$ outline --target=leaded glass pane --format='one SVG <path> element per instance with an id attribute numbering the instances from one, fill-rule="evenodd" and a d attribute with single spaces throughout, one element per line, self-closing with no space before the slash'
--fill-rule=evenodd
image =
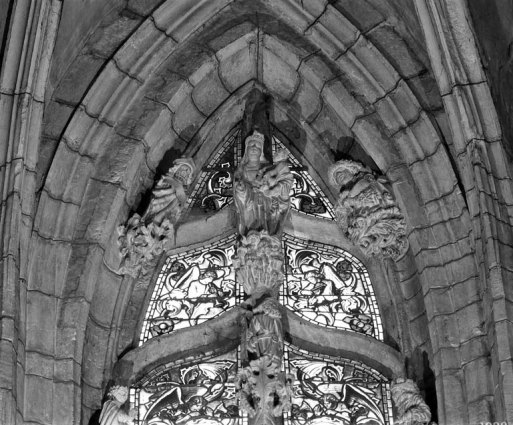
<path id="1" fill-rule="evenodd" d="M 306 214 L 333 220 L 335 217 L 333 207 L 331 203 L 317 184 L 306 170 L 301 170 L 302 165 L 277 137 L 273 136 L 273 153 L 280 149 L 285 149 L 289 154 L 289 161 L 292 165 L 292 173 L 294 177 L 294 184 L 291 190 L 291 204 L 293 209 Z"/>
<path id="2" fill-rule="evenodd" d="M 184 218 L 194 209 L 198 209 L 204 212 L 216 212 L 233 203 L 232 193 L 233 189 L 233 173 L 241 159 L 242 143 L 240 126 L 237 126 L 226 136 L 219 149 L 202 170 L 197 183 L 188 200 L 184 210 Z M 306 214 L 333 220 L 335 216 L 332 204 L 317 184 L 299 161 L 277 137 L 273 135 L 272 144 L 273 155 L 279 149 L 284 149 L 288 152 L 291 171 L 294 177 L 294 184 L 291 190 L 291 208 Z"/>
<path id="3" fill-rule="evenodd" d="M 136 424 L 158 425 L 247 425 L 247 417 L 240 412 L 233 382 L 233 377 L 238 367 L 238 355 L 236 351 L 216 357 L 208 356 L 188 365 L 184 365 L 182 359 L 166 366 L 157 368 L 131 389 L 131 401 L 138 412 Z"/>
<path id="4" fill-rule="evenodd" d="M 358 259 L 342 249 L 333 246 L 300 239 L 286 234 L 284 238 L 284 246 L 286 258 L 286 284 L 281 291 L 281 302 L 297 314 L 309 321 L 329 327 L 349 330 L 357 332 L 383 340 L 383 334 L 381 320 L 376 300 L 367 270 Z"/>
<path id="5" fill-rule="evenodd" d="M 356 361 L 332 357 L 318 354 L 314 354 L 287 344 L 285 351 L 284 361 L 286 372 L 291 374 L 293 378 L 292 410 L 284 416 L 284 425 L 380 425 L 389 424 L 393 422 L 390 386 L 386 378 L 371 368 Z"/>
<path id="6" fill-rule="evenodd" d="M 193 326 L 215 317 L 235 305 L 238 287 L 235 283 L 234 271 L 232 265 L 232 259 L 234 252 L 235 234 L 215 243 L 168 257 L 158 277 L 147 311 L 141 335 L 140 346 L 149 339 L 176 330 Z"/>

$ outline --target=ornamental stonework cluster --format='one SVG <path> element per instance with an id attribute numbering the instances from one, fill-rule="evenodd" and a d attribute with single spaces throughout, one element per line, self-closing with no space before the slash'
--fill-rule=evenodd
<path id="1" fill-rule="evenodd" d="M 368 257 L 374 256 L 378 258 L 390 258 L 397 261 L 405 255 L 409 247 L 406 231 L 406 221 L 393 195 L 389 181 L 381 176 L 377 176 L 368 168 L 357 162 L 349 160 L 341 160 L 330 166 L 328 173 L 330 184 L 339 191 L 335 212 L 338 223 L 345 236 L 349 238 Z"/>

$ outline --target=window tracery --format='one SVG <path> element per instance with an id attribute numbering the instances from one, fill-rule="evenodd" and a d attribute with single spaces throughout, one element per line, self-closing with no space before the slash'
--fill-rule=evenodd
<path id="1" fill-rule="evenodd" d="M 233 189 L 234 171 L 240 163 L 242 154 L 242 142 L 240 126 L 236 126 L 225 138 L 218 150 L 203 169 L 186 205 L 185 217 L 195 208 L 205 212 L 216 212 L 233 203 Z M 288 160 L 294 180 L 290 195 L 291 203 L 291 208 L 302 213 L 332 220 L 336 219 L 333 206 L 306 169 L 277 136 L 272 137 L 272 155 L 283 149 L 288 155 Z"/>
<path id="2" fill-rule="evenodd" d="M 281 302 L 295 313 L 309 321 L 328 327 L 355 331 L 383 341 L 383 331 L 377 303 L 367 270 L 359 260 L 346 251 L 330 245 L 307 241 L 290 235 L 284 234 L 284 243 L 286 262 L 285 271 L 286 283 L 281 290 Z"/>
<path id="3" fill-rule="evenodd" d="M 238 287 L 235 283 L 235 278 L 232 263 L 232 258 L 235 252 L 235 234 L 212 244 L 168 257 L 159 275 L 151 297 L 143 325 L 140 341 L 140 346 L 149 339 L 176 330 L 197 325 L 217 316 L 235 305 Z"/>

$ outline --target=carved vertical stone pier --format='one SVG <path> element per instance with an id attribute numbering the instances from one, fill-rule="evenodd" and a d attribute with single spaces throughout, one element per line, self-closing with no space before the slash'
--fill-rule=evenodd
<path id="1" fill-rule="evenodd" d="M 242 360 L 243 368 L 238 374 L 236 381 L 239 394 L 241 408 L 252 418 L 252 423 L 258 425 L 276 425 L 280 423 L 283 411 L 288 410 L 291 404 L 291 379 L 281 371 L 283 352 L 283 331 L 282 318 L 277 299 L 280 285 L 283 281 L 283 271 L 284 257 L 281 238 L 283 223 L 290 209 L 289 193 L 293 182 L 293 177 L 285 161 L 279 157 L 274 165 L 267 164 L 264 154 L 264 136 L 256 132 L 246 139 L 246 149 L 244 157 L 235 175 L 234 196 L 240 237 L 234 262 L 238 281 L 242 283 L 248 299 L 244 304 L 248 311 L 243 320 L 242 351 Z"/>

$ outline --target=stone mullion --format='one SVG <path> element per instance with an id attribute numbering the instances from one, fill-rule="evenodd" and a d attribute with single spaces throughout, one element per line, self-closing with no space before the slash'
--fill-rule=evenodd
<path id="1" fill-rule="evenodd" d="M 44 96 L 62 3 L 56 0 L 27 1 L 14 1 L 0 82 L 0 139 L 4 145 L 0 160 L 2 215 L 0 219 L 2 234 L 2 260 L 0 264 L 3 283 L 1 297 L 2 303 L 0 359 L 4 373 L 1 380 L 0 401 L 0 423 L 21 423 L 22 399 L 23 389 L 16 386 L 23 383 L 23 377 L 17 376 L 17 370 L 23 374 L 24 355 L 18 351 L 19 344 L 25 345 L 24 332 L 18 332 L 26 317 L 21 317 L 25 309 L 20 303 L 20 284 L 27 274 L 27 253 L 34 206 L 34 196 L 21 197 L 20 193 L 33 193 L 35 177 L 33 173 L 36 165 L 43 111 Z"/>

